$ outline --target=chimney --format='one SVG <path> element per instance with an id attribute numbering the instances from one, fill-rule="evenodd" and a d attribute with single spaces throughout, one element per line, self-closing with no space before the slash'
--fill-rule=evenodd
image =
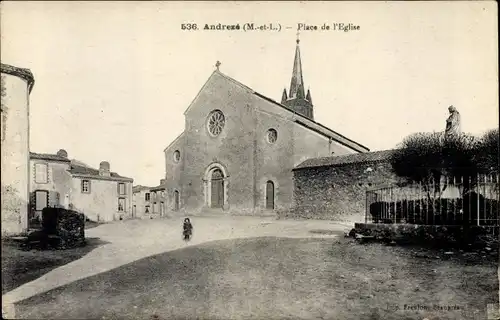
<path id="1" fill-rule="evenodd" d="M 60 149 L 56 154 L 57 156 L 65 158 L 68 158 L 68 154 L 66 150 L 62 149 Z"/>
<path id="2" fill-rule="evenodd" d="M 105 161 L 103 161 L 100 163 L 99 170 L 99 175 L 104 176 L 110 177 L 110 166 L 109 162 Z"/>
<path id="3" fill-rule="evenodd" d="M 166 179 L 160 179 L 160 185 L 162 186 L 166 184 Z"/>

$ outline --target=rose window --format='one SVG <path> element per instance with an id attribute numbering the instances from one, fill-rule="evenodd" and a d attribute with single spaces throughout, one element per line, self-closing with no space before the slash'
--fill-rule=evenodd
<path id="1" fill-rule="evenodd" d="M 225 119 L 224 115 L 221 111 L 217 110 L 211 113 L 208 118 L 208 122 L 207 124 L 209 133 L 213 136 L 215 136 L 219 135 L 224 127 L 225 123 Z"/>
<path id="2" fill-rule="evenodd" d="M 269 129 L 267 133 L 267 138 L 269 143 L 275 143 L 277 140 L 277 131 L 274 129 Z"/>

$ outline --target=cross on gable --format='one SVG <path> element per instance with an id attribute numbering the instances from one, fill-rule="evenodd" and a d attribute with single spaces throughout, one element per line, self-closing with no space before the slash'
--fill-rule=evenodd
<path id="1" fill-rule="evenodd" d="M 219 62 L 218 60 L 215 65 L 217 69 L 218 71 L 221 64 L 220 60 Z"/>

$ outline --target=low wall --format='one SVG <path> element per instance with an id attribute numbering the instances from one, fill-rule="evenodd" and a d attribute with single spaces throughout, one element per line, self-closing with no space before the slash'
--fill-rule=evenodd
<path id="1" fill-rule="evenodd" d="M 393 240 L 401 243 L 414 244 L 437 244 L 441 246 L 447 245 L 482 246 L 486 245 L 491 246 L 498 247 L 499 226 L 474 226 L 444 225 L 425 225 L 403 224 L 389 224 L 355 223 L 355 232 L 364 236 L 373 236 L 378 239 Z"/>
<path id="2" fill-rule="evenodd" d="M 330 220 L 364 222 L 366 209 L 366 191 L 382 184 L 398 183 L 400 179 L 394 175 L 388 162 L 376 162 L 374 163 L 356 163 L 338 166 L 303 168 L 294 172 L 294 200 L 292 209 L 280 217 L 287 218 L 323 219 Z"/>

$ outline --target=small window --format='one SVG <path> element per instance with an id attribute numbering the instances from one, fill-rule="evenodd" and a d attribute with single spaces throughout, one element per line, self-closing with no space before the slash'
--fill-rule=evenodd
<path id="1" fill-rule="evenodd" d="M 150 193 L 145 193 L 145 201 L 150 201 Z"/>
<path id="2" fill-rule="evenodd" d="M 277 131 L 274 129 L 269 129 L 267 133 L 267 139 L 269 143 L 275 143 L 277 140 Z"/>
<path id="3" fill-rule="evenodd" d="M 119 198 L 118 201 L 118 211 L 120 212 L 124 212 L 125 210 L 125 198 Z"/>
<path id="4" fill-rule="evenodd" d="M 119 183 L 118 186 L 119 195 L 125 195 L 126 193 L 125 184 L 123 183 Z"/>
<path id="5" fill-rule="evenodd" d="M 174 162 L 179 162 L 180 160 L 180 152 L 181 151 L 177 150 L 174 152 Z"/>
<path id="6" fill-rule="evenodd" d="M 150 206 L 148 205 L 149 206 L 145 206 L 145 213 L 149 213 L 150 211 Z"/>
<path id="7" fill-rule="evenodd" d="M 91 188 L 90 180 L 82 180 L 81 187 L 81 192 L 84 193 L 90 193 L 90 186 Z"/>
<path id="8" fill-rule="evenodd" d="M 36 164 L 35 165 L 35 182 L 38 183 L 48 183 L 48 164 L 38 163 Z"/>

